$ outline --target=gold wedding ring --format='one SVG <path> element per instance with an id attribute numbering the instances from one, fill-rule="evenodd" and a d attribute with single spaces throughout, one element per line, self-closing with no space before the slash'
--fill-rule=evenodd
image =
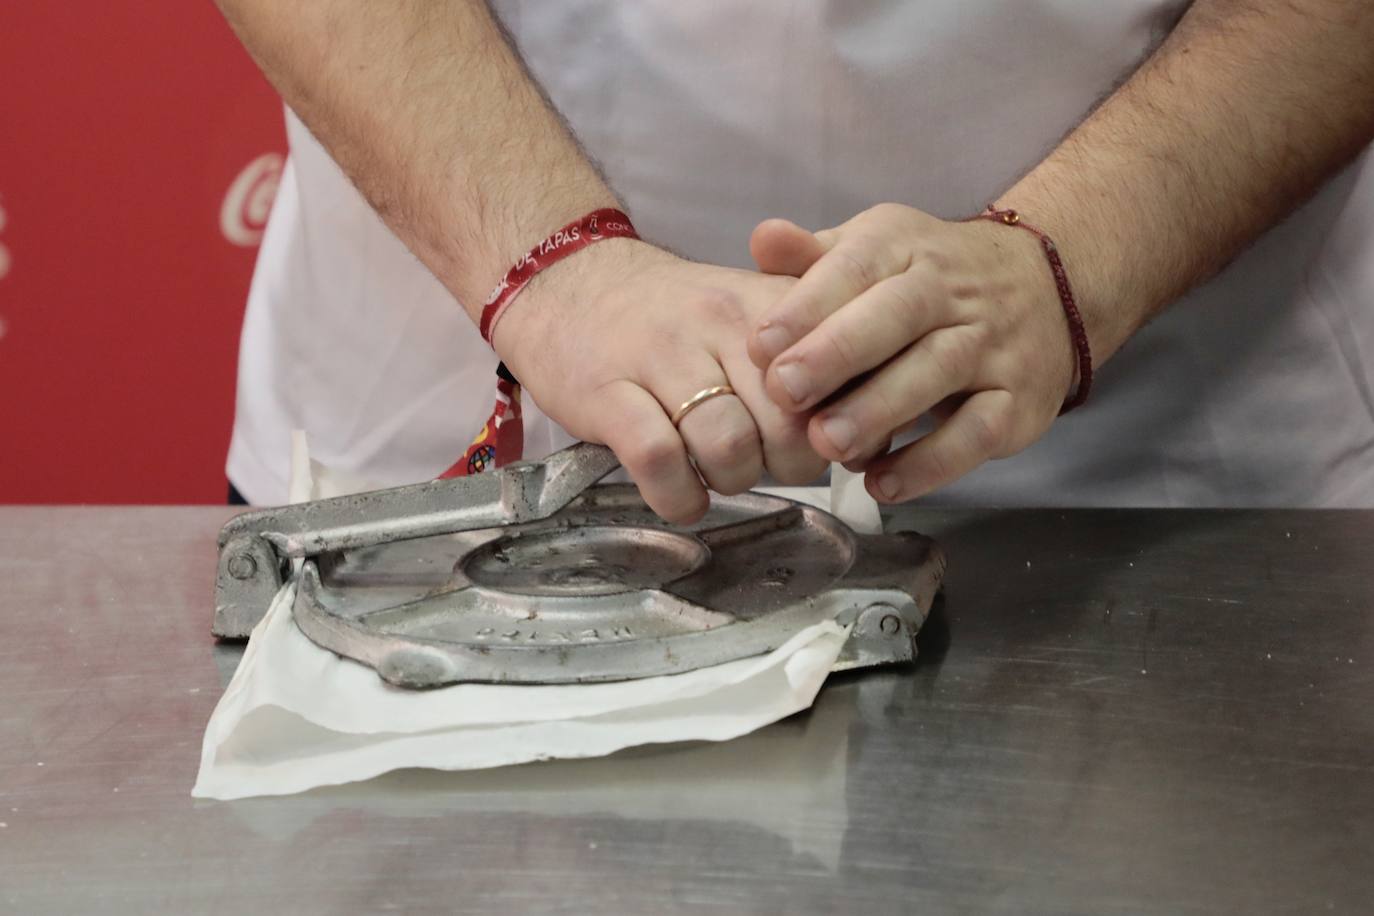
<path id="1" fill-rule="evenodd" d="M 727 384 L 703 389 L 684 402 L 671 417 L 671 423 L 676 429 L 687 414 L 701 404 L 713 398 L 724 395 L 731 395 L 735 393 L 733 388 Z"/>

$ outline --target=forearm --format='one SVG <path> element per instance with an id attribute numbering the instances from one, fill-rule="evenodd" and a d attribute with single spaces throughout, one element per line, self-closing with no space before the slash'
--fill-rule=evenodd
<path id="1" fill-rule="evenodd" d="M 1374 138 L 1374 16 L 1365 0 L 1198 0 L 1164 43 L 1134 75 L 1040 164 L 999 199 L 998 206 L 1016 208 L 1055 237 L 1085 316 L 1096 361 L 1105 360 L 1151 316 L 1223 266 L 1256 236 L 1289 212 Z"/>
<path id="2" fill-rule="evenodd" d="M 401 240 L 453 292 L 475 321 L 489 291 L 512 262 L 554 229 L 592 210 L 616 200 L 529 76 L 481 0 L 414 0 L 381 4 L 357 0 L 281 3 L 271 0 L 217 0 L 228 21 L 272 83 Z"/>

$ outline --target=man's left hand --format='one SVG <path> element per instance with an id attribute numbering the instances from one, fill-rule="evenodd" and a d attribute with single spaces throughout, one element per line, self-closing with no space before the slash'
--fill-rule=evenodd
<path id="1" fill-rule="evenodd" d="M 886 503 L 909 500 L 950 483 L 992 458 L 1006 457 L 1029 446 L 1047 431 L 1076 380 L 1075 352 L 1050 269 L 1037 240 L 1029 233 L 987 221 L 947 222 L 910 207 L 883 203 L 832 229 L 813 233 L 784 220 L 768 220 L 754 229 L 750 249 L 762 271 L 802 278 L 766 315 L 749 340 L 749 355 L 766 373 L 767 392 L 778 405 L 789 411 L 815 411 L 808 424 L 808 438 L 818 454 L 866 473 L 866 489 Z M 929 412 L 939 424 L 933 432 L 889 454 L 891 438 Z"/>

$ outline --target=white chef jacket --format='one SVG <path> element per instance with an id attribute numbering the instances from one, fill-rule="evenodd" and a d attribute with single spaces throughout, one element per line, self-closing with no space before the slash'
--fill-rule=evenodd
<path id="1" fill-rule="evenodd" d="M 1180 0 L 701 0 L 509 0 L 495 4 L 529 66 L 622 197 L 643 236 L 698 260 L 748 267 L 747 236 L 760 219 L 781 215 L 813 229 L 832 226 L 879 202 L 896 200 L 951 219 L 975 212 L 1026 171 L 1159 41 L 1186 5 Z M 1216 278 L 1171 307 L 1101 369 L 1090 403 L 1062 419 L 1031 449 L 982 468 L 929 498 L 931 504 L 1014 506 L 1374 506 L 1374 178 L 1365 156 Z M 396 485 L 431 478 L 456 460 L 491 409 L 495 360 L 457 302 L 387 229 L 320 146 L 288 112 L 289 161 L 262 245 L 244 323 L 229 477 L 254 504 L 285 501 L 290 429 L 306 429 L 314 456 L 328 466 Z M 527 457 L 536 457 L 570 440 L 537 411 L 526 392 Z"/>

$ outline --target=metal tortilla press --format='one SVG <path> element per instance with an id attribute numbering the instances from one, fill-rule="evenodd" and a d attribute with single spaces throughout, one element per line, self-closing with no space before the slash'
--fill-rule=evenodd
<path id="1" fill-rule="evenodd" d="M 808 625 L 827 619 L 853 627 L 835 667 L 836 671 L 914 659 L 914 637 L 926 618 L 944 572 L 944 557 L 934 541 L 915 533 L 860 535 L 826 512 L 784 498 L 754 493 L 714 498 L 706 516 L 692 527 L 671 526 L 650 511 L 633 485 L 594 485 L 619 465 L 609 449 L 581 442 L 538 462 L 517 463 L 489 473 L 245 513 L 232 518 L 220 532 L 214 635 L 246 638 L 290 573 L 290 560 L 303 558 L 293 610 L 296 625 L 315 644 L 374 668 L 384 680 L 401 687 L 424 688 L 462 682 L 545 684 L 624 680 L 676 673 L 769 652 Z"/>

